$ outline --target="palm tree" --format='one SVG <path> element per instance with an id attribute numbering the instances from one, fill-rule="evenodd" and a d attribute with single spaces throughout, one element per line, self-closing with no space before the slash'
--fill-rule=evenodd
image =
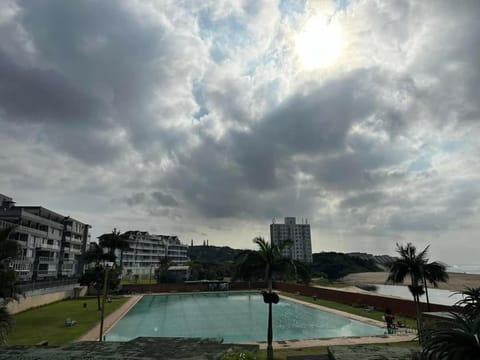
<path id="1" fill-rule="evenodd" d="M 451 313 L 452 319 L 441 324 L 435 329 L 426 332 L 425 340 L 423 346 L 422 354 L 426 360 L 448 360 L 452 359 L 465 360 L 475 360 L 480 359 L 480 317 L 473 318 L 469 318 L 461 314 Z"/>
<path id="2" fill-rule="evenodd" d="M 85 253 L 83 256 L 85 262 L 88 264 L 94 263 L 97 267 L 101 262 L 105 261 L 109 257 L 108 254 L 105 254 L 104 250 L 99 244 L 95 243 L 90 243 L 90 247 Z"/>
<path id="3" fill-rule="evenodd" d="M 430 306 L 427 283 L 428 282 L 436 288 L 438 287 L 438 282 L 448 282 L 449 276 L 446 270 L 446 265 L 439 262 L 431 262 L 433 263 L 428 263 L 424 265 L 423 270 L 423 281 L 425 289 L 425 293 L 427 302 L 427 307 L 428 311 L 431 311 Z M 428 245 L 427 247 L 425 250 L 428 250 Z"/>
<path id="4" fill-rule="evenodd" d="M 109 248 L 108 254 L 109 260 L 113 262 L 116 262 L 115 250 L 120 250 L 120 267 L 123 263 L 123 252 L 130 250 L 129 242 L 128 241 L 128 237 L 125 233 L 121 234 L 115 227 L 111 233 L 102 234 L 99 238 L 98 236 L 100 246 L 104 248 Z"/>
<path id="5" fill-rule="evenodd" d="M 8 312 L 6 306 L 9 301 L 16 298 L 16 294 L 14 285 L 15 283 L 15 271 L 8 266 L 11 259 L 17 257 L 19 249 L 19 244 L 15 241 L 9 239 L 9 234 L 15 229 L 15 225 L 11 227 L 5 228 L 0 231 L 0 298 L 2 301 L 0 308 L 0 341 L 5 343 L 7 335 L 13 326 L 13 318 Z"/>
<path id="6" fill-rule="evenodd" d="M 258 251 L 247 250 L 239 254 L 238 258 L 240 261 L 237 266 L 236 277 L 251 278 L 262 273 L 264 274 L 267 290 L 264 294 L 264 302 L 268 303 L 269 307 L 267 339 L 267 360 L 273 360 L 273 351 L 272 342 L 273 338 L 272 319 L 272 303 L 278 303 L 278 295 L 272 292 L 272 283 L 274 274 L 287 274 L 292 272 L 296 273 L 294 262 L 283 256 L 283 250 L 293 243 L 289 240 L 285 241 L 277 245 L 269 243 L 259 236 L 252 241 L 259 247 Z"/>
<path id="7" fill-rule="evenodd" d="M 463 298 L 455 303 L 456 306 L 462 307 L 462 312 L 466 317 L 471 319 L 480 318 L 480 287 L 475 288 L 471 287 L 467 287 L 465 290 L 454 293 L 463 295 Z"/>
<path id="8" fill-rule="evenodd" d="M 428 246 L 422 251 L 417 254 L 415 246 L 410 243 L 408 243 L 405 247 L 401 245 L 397 244 L 397 252 L 400 256 L 400 258 L 395 260 L 390 266 L 389 275 L 386 282 L 397 283 L 403 283 L 406 277 L 410 277 L 411 285 L 408 286 L 414 300 L 417 316 L 417 331 L 421 336 L 421 323 L 420 300 L 420 296 L 424 293 L 422 284 L 424 277 L 424 272 L 423 270 L 428 261 L 426 257 L 428 248 Z"/>
<path id="9" fill-rule="evenodd" d="M 170 279 L 168 275 L 168 270 L 172 264 L 172 263 L 168 258 L 166 255 L 165 257 L 161 259 L 158 267 L 155 271 L 155 275 L 157 280 L 157 283 L 166 283 L 170 281 Z"/>

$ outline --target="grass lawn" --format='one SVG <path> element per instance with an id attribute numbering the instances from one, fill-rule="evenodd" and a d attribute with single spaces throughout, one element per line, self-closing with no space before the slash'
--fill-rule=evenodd
<path id="1" fill-rule="evenodd" d="M 146 278 L 141 278 L 136 281 L 132 279 L 133 280 L 123 279 L 121 280 L 121 284 L 124 285 L 137 284 L 141 285 L 150 284 L 156 284 L 156 281 L 153 277 L 152 279 Z"/>
<path id="2" fill-rule="evenodd" d="M 385 312 L 376 310 L 368 311 L 361 307 L 356 307 L 349 305 L 327 300 L 321 299 L 314 300 L 310 297 L 284 292 L 279 292 L 283 295 L 310 303 L 319 305 L 335 309 L 349 313 L 384 322 L 382 318 Z M 401 320 L 405 322 L 407 327 L 412 328 L 416 328 L 416 320 L 411 318 L 405 317 L 400 317 L 396 316 L 395 321 Z"/>
<path id="3" fill-rule="evenodd" d="M 33 309 L 14 315 L 15 323 L 13 331 L 8 335 L 7 342 L 8 345 L 29 345 L 36 344 L 47 339 L 50 346 L 68 343 L 78 338 L 96 325 L 100 320 L 100 311 L 97 310 L 97 298 L 83 298 L 76 300 L 67 300 Z M 105 303 L 105 316 L 113 312 L 129 299 L 127 297 L 113 298 L 112 303 Z M 77 323 L 74 326 L 68 327 L 65 324 L 65 318 L 75 319 Z M 87 308 L 83 308 L 83 303 L 87 303 Z"/>

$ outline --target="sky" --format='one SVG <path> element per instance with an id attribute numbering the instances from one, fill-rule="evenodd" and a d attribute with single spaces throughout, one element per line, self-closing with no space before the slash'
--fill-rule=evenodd
<path id="1" fill-rule="evenodd" d="M 454 264 L 478 263 L 480 223 L 480 124 L 480 2 L 475 0 L 381 0 L 304 1 L 138 0 L 28 1 L 0 0 L 0 193 L 13 197 L 18 205 L 39 205 L 91 224 L 93 238 L 114 228 L 178 235 L 183 242 L 199 244 L 208 239 L 210 244 L 252 249 L 254 236 L 269 237 L 269 224 L 292 215 L 311 224 L 313 251 L 355 251 L 394 255 L 395 244 L 411 242 L 421 248 L 429 244 L 431 259 Z"/>

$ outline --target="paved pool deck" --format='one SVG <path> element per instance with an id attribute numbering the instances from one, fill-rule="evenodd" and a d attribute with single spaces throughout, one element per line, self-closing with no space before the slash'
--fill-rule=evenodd
<path id="1" fill-rule="evenodd" d="M 114 326 L 137 302 L 141 299 L 143 295 L 132 295 L 127 302 L 126 302 L 116 310 L 105 318 L 104 319 L 104 328 L 103 333 L 106 334 L 110 328 Z M 97 325 L 79 338 L 75 341 L 99 341 L 100 323 L 97 324 Z"/>
<path id="2" fill-rule="evenodd" d="M 343 337 L 320 339 L 294 339 L 290 340 L 274 341 L 273 344 L 274 349 L 302 348 L 323 346 L 346 345 L 371 344 L 390 343 L 412 341 L 416 339 L 416 332 L 410 333 L 388 334 L 373 336 L 367 336 Z M 384 322 L 379 321 L 352 314 L 338 310 L 288 297 L 289 296 L 279 295 L 280 299 L 281 298 L 320 310 L 332 313 L 354 320 L 360 321 L 368 324 L 385 328 L 386 333 L 386 327 Z M 264 350 L 267 346 L 266 342 L 259 342 L 260 348 Z"/>

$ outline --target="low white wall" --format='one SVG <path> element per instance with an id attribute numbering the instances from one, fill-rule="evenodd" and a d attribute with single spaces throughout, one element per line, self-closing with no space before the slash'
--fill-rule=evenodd
<path id="1" fill-rule="evenodd" d="M 68 287 L 63 286 L 61 289 L 51 289 L 52 292 L 46 293 L 45 294 L 46 290 L 39 291 L 27 292 L 25 296 L 20 295 L 18 301 L 12 301 L 8 303 L 7 308 L 10 314 L 14 314 L 36 307 L 48 304 L 70 298 L 74 298 L 74 288 L 80 288 L 79 296 L 85 296 L 87 292 L 87 287 L 82 287 L 77 285 Z"/>

